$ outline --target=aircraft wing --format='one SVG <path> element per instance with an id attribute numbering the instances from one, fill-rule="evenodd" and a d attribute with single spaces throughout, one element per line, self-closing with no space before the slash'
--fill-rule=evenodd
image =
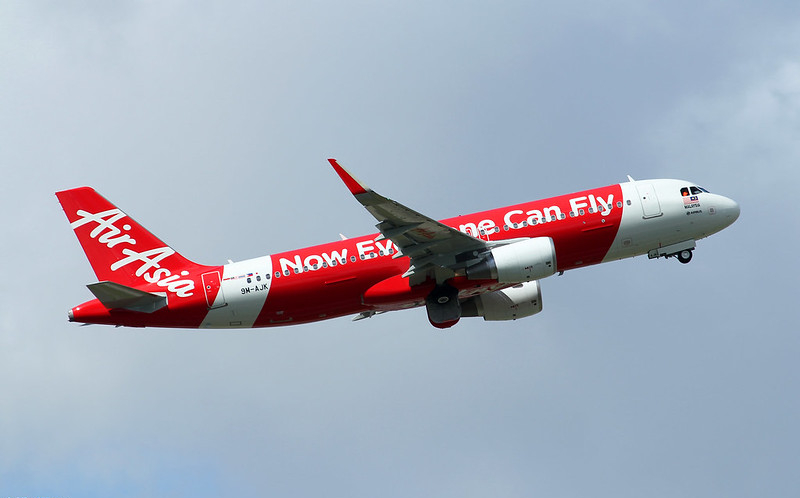
<path id="1" fill-rule="evenodd" d="M 359 181 L 333 159 L 328 160 L 353 195 L 379 222 L 376 226 L 381 233 L 377 240 L 388 238 L 403 252 L 393 257 L 408 256 L 412 262 L 409 269 L 403 276 L 412 276 L 412 284 L 421 283 L 429 275 L 438 279 L 445 279 L 453 276 L 456 270 L 464 266 L 490 247 L 486 241 L 471 236 L 417 212 L 391 199 L 381 196 Z"/>

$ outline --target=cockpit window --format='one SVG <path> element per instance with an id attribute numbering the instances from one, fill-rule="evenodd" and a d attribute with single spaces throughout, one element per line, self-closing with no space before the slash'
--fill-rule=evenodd
<path id="1" fill-rule="evenodd" d="M 691 186 L 689 187 L 685 187 L 681 188 L 680 192 L 683 197 L 687 197 L 691 195 L 697 195 L 701 193 L 708 193 L 708 190 L 701 187 L 695 186 Z"/>

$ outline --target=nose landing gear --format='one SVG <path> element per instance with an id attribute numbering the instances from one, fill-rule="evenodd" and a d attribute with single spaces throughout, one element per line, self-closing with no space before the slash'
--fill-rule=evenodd
<path id="1" fill-rule="evenodd" d="M 695 247 L 695 240 L 687 240 L 687 241 L 660 247 L 653 249 L 648 252 L 648 259 L 654 259 L 663 257 L 667 258 L 676 257 L 681 263 L 685 264 L 691 261 Z"/>
<path id="2" fill-rule="evenodd" d="M 675 255 L 680 263 L 685 264 L 689 263 L 691 260 L 693 255 L 693 251 L 689 249 L 688 249 L 681 251 Z"/>

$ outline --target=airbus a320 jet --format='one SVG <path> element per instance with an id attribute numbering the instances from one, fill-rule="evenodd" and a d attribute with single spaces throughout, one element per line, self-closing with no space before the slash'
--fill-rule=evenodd
<path id="1" fill-rule="evenodd" d="M 486 320 L 513 320 L 533 315 L 543 310 L 540 280 L 564 271 L 645 254 L 650 258 L 673 257 L 682 263 L 691 261 L 696 242 L 731 225 L 741 213 L 737 202 L 687 181 L 668 179 L 633 181 L 611 185 L 438 221 L 373 191 L 332 159 L 328 161 L 351 193 L 376 218 L 378 233 L 216 266 L 190 262 L 88 186 L 60 192 L 56 194 L 99 281 L 87 286 L 95 298 L 68 311 L 70 322 L 139 327 L 216 328 L 267 327 L 312 322 L 350 314 L 357 320 L 381 313 L 425 306 L 430 323 L 437 328 L 453 327 L 462 317 L 482 317 Z"/>

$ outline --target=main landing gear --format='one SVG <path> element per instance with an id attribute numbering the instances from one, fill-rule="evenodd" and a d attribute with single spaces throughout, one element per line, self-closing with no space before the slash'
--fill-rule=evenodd
<path id="1" fill-rule="evenodd" d="M 458 290 L 446 283 L 435 288 L 426 298 L 426 306 L 429 320 L 432 325 L 441 329 L 448 328 L 456 324 L 459 320 L 461 316 L 461 309 L 458 297 Z"/>

